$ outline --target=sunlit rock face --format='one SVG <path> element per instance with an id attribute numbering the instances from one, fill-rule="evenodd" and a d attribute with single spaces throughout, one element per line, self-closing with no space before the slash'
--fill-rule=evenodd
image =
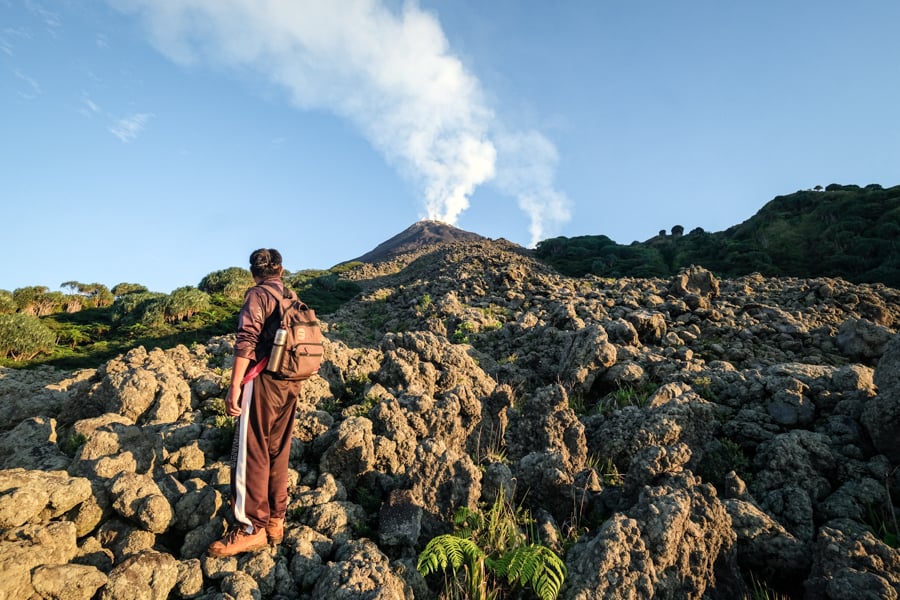
<path id="1" fill-rule="evenodd" d="M 670 280 L 568 278 L 533 260 L 527 251 L 505 241 L 442 239 L 344 273 L 362 289 L 358 297 L 322 319 L 327 335 L 325 364 L 301 391 L 291 451 L 291 498 L 282 546 L 227 559 L 208 557 L 204 549 L 228 527 L 230 424 L 220 410 L 234 336 L 167 350 L 135 348 L 89 372 L 0 370 L 0 564 L 5 575 L 0 588 L 9 597 L 54 597 L 65 583 L 73 598 L 115 598 L 136 580 L 147 597 L 367 597 L 416 598 L 438 593 L 444 582 L 420 577 L 415 561 L 430 539 L 454 529 L 454 516 L 506 505 L 534 519 L 523 531 L 559 554 L 569 569 L 561 598 L 742 598 L 755 586 L 777 593 L 841 599 L 855 589 L 876 598 L 900 593 L 900 567 L 890 507 L 900 499 L 898 429 L 900 422 L 900 292 L 883 286 L 853 285 L 838 279 L 763 278 L 720 279 L 698 266 Z"/>

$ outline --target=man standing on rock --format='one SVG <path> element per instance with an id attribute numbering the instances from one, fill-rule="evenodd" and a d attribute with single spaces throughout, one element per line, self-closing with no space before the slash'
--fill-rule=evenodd
<path id="1" fill-rule="evenodd" d="M 225 401 L 227 414 L 238 417 L 232 451 L 231 500 L 235 523 L 222 539 L 210 545 L 208 552 L 211 556 L 230 556 L 266 547 L 267 542 L 278 544 L 282 541 L 287 503 L 288 464 L 298 395 L 302 381 L 280 380 L 264 369 L 279 324 L 277 299 L 283 292 L 281 253 L 274 249 L 259 249 L 250 254 L 250 270 L 257 285 L 247 291 L 240 313 L 234 352 L 235 358 L 231 381 Z"/>

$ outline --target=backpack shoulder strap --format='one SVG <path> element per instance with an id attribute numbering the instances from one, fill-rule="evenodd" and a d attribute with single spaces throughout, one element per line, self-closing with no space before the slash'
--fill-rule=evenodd
<path id="1" fill-rule="evenodd" d="M 264 283 L 262 283 L 257 286 L 266 292 L 276 301 L 276 305 L 278 309 L 279 321 L 283 318 L 285 310 L 284 303 L 285 299 L 284 292 L 280 297 L 275 288 Z M 286 286 L 283 290 L 290 290 Z"/>

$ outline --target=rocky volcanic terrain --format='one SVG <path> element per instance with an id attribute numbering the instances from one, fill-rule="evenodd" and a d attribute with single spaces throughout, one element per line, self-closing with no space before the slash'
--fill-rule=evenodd
<path id="1" fill-rule="evenodd" d="M 233 335 L 167 351 L 138 347 L 93 371 L 65 372 L 46 369 L 0 371 L 0 599 L 250 598 L 436 599 L 445 585 L 442 576 L 420 577 L 415 559 L 432 537 L 450 531 L 456 509 L 488 506 L 502 493 L 532 514 L 542 542 L 562 556 L 569 571 L 560 598 L 897 598 L 900 593 L 900 552 L 896 549 L 900 483 L 900 291 L 828 278 L 718 280 L 698 266 L 670 280 L 562 278 L 506 242 L 474 241 L 417 251 L 348 273 L 364 290 L 360 297 L 324 319 L 329 340 L 322 374 L 306 383 L 300 403 L 291 460 L 293 482 L 284 545 L 226 560 L 207 557 L 204 549 L 227 529 L 230 423 L 220 412 L 231 363 Z M 534 597 L 521 589 L 506 597 Z"/>

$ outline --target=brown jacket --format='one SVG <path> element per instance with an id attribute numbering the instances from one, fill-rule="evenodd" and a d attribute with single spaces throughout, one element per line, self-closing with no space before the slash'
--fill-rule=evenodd
<path id="1" fill-rule="evenodd" d="M 283 290 L 283 284 L 280 275 L 266 279 L 262 284 L 253 287 L 247 291 L 243 305 L 239 314 L 236 340 L 234 353 L 236 357 L 245 357 L 257 362 L 265 355 L 279 325 L 276 319 L 268 319 L 277 309 L 276 300 L 259 286 L 264 284 L 268 287 L 277 289 L 279 295 Z"/>

